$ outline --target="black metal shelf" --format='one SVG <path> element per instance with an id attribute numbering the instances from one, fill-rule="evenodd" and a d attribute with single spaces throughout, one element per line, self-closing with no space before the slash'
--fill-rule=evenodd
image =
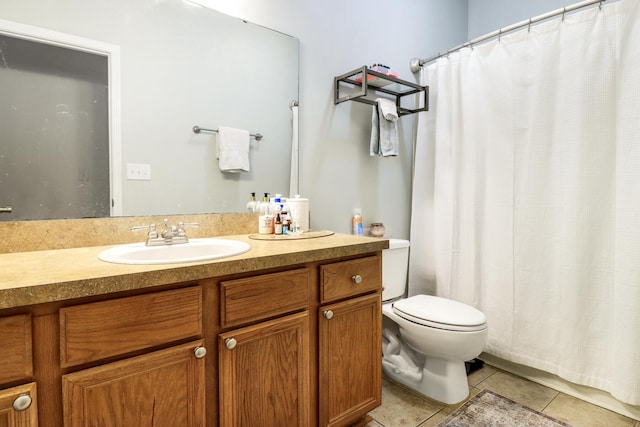
<path id="1" fill-rule="evenodd" d="M 334 78 L 334 85 L 335 89 L 334 98 L 334 104 L 338 104 L 346 101 L 354 101 L 376 106 L 376 100 L 370 98 L 381 93 L 395 97 L 395 101 L 399 117 L 400 116 L 417 113 L 423 111 L 428 111 L 428 97 L 429 87 L 420 85 L 384 74 L 370 69 L 366 65 Z M 404 97 L 415 95 L 422 93 L 423 95 L 422 102 L 417 101 L 418 105 L 423 105 L 415 108 L 406 108 L 401 105 Z M 347 84 L 351 88 L 360 89 L 356 92 L 341 96 L 340 92 Z M 379 86 L 370 82 L 370 76 L 374 78 L 376 82 L 383 82 L 384 86 Z M 393 84 L 393 86 L 386 86 L 386 84 Z M 361 77 L 360 82 L 357 77 Z"/>

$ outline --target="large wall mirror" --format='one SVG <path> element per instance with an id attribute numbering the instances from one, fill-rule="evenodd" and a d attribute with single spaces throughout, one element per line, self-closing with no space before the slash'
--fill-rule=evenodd
<path id="1" fill-rule="evenodd" d="M 110 62 L 111 57 L 89 49 L 74 49 L 12 37 L 11 33 L 0 34 L 0 85 L 17 88 L 4 104 L 0 100 L 0 206 L 12 205 L 12 213 L 0 213 L 0 220 L 48 219 L 116 215 L 155 215 L 238 212 L 244 211 L 250 192 L 288 194 L 291 159 L 292 120 L 291 101 L 298 100 L 298 39 L 182 0 L 114 0 L 69 0 L 61 3 L 32 0 L 11 0 L 0 2 L 0 20 L 95 42 L 117 52 L 115 64 Z M 213 130 L 225 125 L 264 135 L 263 140 L 250 139 L 250 172 L 221 173 L 216 157 L 216 133 L 193 133 L 194 125 Z M 149 179 L 127 179 L 128 166 L 149 167 Z M 43 174 L 38 176 L 22 164 L 31 164 Z M 68 195 L 59 192 L 66 184 L 75 190 Z M 66 145 L 73 136 L 82 147 Z M 109 196 L 99 189 L 107 179 Z M 34 107 L 26 107 L 29 99 Z"/>

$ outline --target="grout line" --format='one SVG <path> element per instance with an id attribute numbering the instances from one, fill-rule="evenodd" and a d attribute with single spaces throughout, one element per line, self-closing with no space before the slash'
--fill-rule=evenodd
<path id="1" fill-rule="evenodd" d="M 562 393 L 556 390 L 555 389 L 556 393 L 553 397 L 540 411 L 540 412 L 544 413 L 544 412 L 551 404 L 551 403 Z M 552 388 L 551 390 L 553 390 Z"/>

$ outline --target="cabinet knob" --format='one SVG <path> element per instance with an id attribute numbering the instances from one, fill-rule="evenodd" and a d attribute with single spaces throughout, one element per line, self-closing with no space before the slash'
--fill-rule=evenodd
<path id="1" fill-rule="evenodd" d="M 13 405 L 14 410 L 19 411 L 23 411 L 27 409 L 31 406 L 32 400 L 30 396 L 26 394 L 23 394 L 19 396 L 14 400 Z"/>
<path id="2" fill-rule="evenodd" d="M 358 284 L 360 284 L 362 281 L 362 276 L 361 276 L 357 274 L 353 276 L 352 275 L 352 279 L 353 283 Z"/>
<path id="3" fill-rule="evenodd" d="M 232 338 L 227 338 L 225 341 L 226 348 L 230 350 L 232 350 L 236 347 L 237 343 L 236 339 Z"/>
<path id="4" fill-rule="evenodd" d="M 334 315 L 333 311 L 329 310 L 327 310 L 323 312 L 324 317 L 328 320 L 332 319 L 333 315 Z"/>
<path id="5" fill-rule="evenodd" d="M 207 352 L 206 348 L 204 347 L 199 346 L 194 349 L 194 353 L 196 358 L 199 359 L 201 359 L 205 357 Z"/>

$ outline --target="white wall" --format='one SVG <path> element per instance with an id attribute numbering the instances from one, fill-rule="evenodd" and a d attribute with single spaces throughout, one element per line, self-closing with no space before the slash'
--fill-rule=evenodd
<path id="1" fill-rule="evenodd" d="M 338 232 L 349 232 L 352 208 L 361 207 L 366 228 L 372 222 L 383 222 L 391 236 L 409 238 L 412 155 L 414 116 L 404 116 L 399 123 L 400 155 L 396 158 L 369 157 L 369 143 L 371 124 L 371 107 L 362 103 L 349 102 L 333 105 L 333 78 L 358 67 L 379 62 L 390 66 L 405 80 L 416 81 L 409 69 L 409 60 L 414 57 L 423 58 L 461 43 L 467 39 L 467 0 L 400 0 L 393 2 L 377 0 L 361 1 L 327 0 L 323 1 L 261 0 L 209 0 L 212 8 L 295 36 L 300 39 L 300 193 L 311 200 L 311 228 L 328 229 Z"/>

